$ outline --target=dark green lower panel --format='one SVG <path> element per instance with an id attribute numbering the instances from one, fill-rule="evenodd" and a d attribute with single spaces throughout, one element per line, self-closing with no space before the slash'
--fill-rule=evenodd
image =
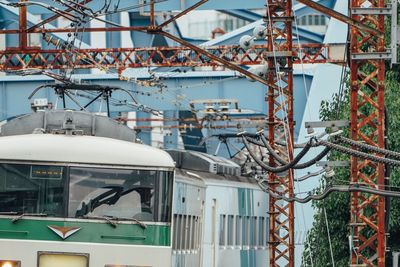
<path id="1" fill-rule="evenodd" d="M 14 223 L 9 219 L 0 219 L 0 239 L 17 239 L 38 240 L 72 242 L 104 243 L 117 244 L 146 245 L 161 246 L 170 246 L 171 242 L 170 237 L 170 226 L 164 225 L 147 225 L 147 229 L 143 229 L 139 226 L 135 224 L 118 224 L 115 228 L 106 223 L 57 221 L 45 220 L 32 220 L 22 219 Z M 64 240 L 51 230 L 48 226 L 69 227 L 78 227 L 81 229 Z"/>

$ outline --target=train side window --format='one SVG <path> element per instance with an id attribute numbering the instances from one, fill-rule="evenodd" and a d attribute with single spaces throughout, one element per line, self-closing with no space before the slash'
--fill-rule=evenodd
<path id="1" fill-rule="evenodd" d="M 177 226 L 178 220 L 178 216 L 179 215 L 175 214 L 173 216 L 174 227 L 173 225 L 173 231 L 172 248 L 173 250 L 177 250 L 177 244 L 178 230 Z"/>
<path id="2" fill-rule="evenodd" d="M 260 247 L 264 247 L 265 245 L 265 236 L 266 232 L 265 225 L 265 218 L 263 217 L 259 217 L 258 220 L 258 227 L 259 225 L 258 232 L 259 233 L 258 240 L 258 246 Z"/>
<path id="3" fill-rule="evenodd" d="M 202 219 L 201 217 L 197 217 L 197 226 L 198 228 L 197 233 L 197 237 L 196 250 L 199 250 L 201 245 L 202 239 Z"/>
<path id="4" fill-rule="evenodd" d="M 235 235 L 236 239 L 236 245 L 237 247 L 241 247 L 242 243 L 242 216 L 236 216 L 236 231 Z"/>
<path id="5" fill-rule="evenodd" d="M 256 247 L 257 245 L 257 217 L 254 216 L 250 218 L 250 246 L 252 247 Z"/>
<path id="6" fill-rule="evenodd" d="M 268 246 L 269 236 L 269 217 L 265 218 L 265 239 L 264 246 L 266 247 Z"/>
<path id="7" fill-rule="evenodd" d="M 226 219 L 226 215 L 220 215 L 220 223 L 219 240 L 219 245 L 221 246 L 225 246 L 225 239 L 226 229 L 225 225 Z"/>
<path id="8" fill-rule="evenodd" d="M 183 219 L 182 228 L 183 231 L 181 232 L 183 237 L 182 246 L 182 250 L 187 250 L 188 248 L 188 217 L 187 215 L 183 215 Z"/>
<path id="9" fill-rule="evenodd" d="M 188 216 L 188 238 L 187 242 L 188 242 L 187 246 L 187 250 L 192 250 L 193 233 L 194 229 L 193 228 L 193 217 L 195 216 Z"/>
<path id="10" fill-rule="evenodd" d="M 227 245 L 233 247 L 235 245 L 234 242 L 234 237 L 235 233 L 234 228 L 234 217 L 233 215 L 229 215 L 228 217 L 227 226 L 227 234 L 228 232 L 227 239 Z"/>
<path id="11" fill-rule="evenodd" d="M 177 242 L 176 246 L 177 250 L 181 250 L 182 248 L 182 241 L 183 233 L 182 235 L 183 226 L 182 228 L 183 215 L 179 215 L 178 214 L 176 223 L 177 235 Z"/>
<path id="12" fill-rule="evenodd" d="M 195 250 L 196 249 L 197 237 L 197 230 L 198 232 L 197 225 L 198 217 L 196 216 L 192 216 L 192 221 L 191 238 L 191 250 Z"/>
<path id="13" fill-rule="evenodd" d="M 243 217 L 242 226 L 242 244 L 245 248 L 242 249 L 248 249 L 249 245 L 249 230 L 250 232 L 249 225 L 250 218 L 249 216 L 245 216 Z"/>

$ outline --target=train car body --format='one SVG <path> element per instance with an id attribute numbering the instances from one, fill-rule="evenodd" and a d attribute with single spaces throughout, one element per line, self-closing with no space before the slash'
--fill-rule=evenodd
<path id="1" fill-rule="evenodd" d="M 13 119 L 1 127 L 0 142 L 0 267 L 205 267 L 262 267 L 268 262 L 267 244 L 268 224 L 268 198 L 251 178 L 240 176 L 240 167 L 232 161 L 198 152 L 175 150 L 164 151 L 134 142 L 135 136 L 130 129 L 110 119 L 83 112 L 61 111 L 45 111 Z"/>
<path id="2" fill-rule="evenodd" d="M 162 267 L 169 266 L 171 259 L 171 215 L 174 162 L 166 152 L 147 146 L 126 141 L 96 136 L 84 136 L 79 132 L 72 131 L 72 127 L 67 127 L 67 132 L 55 134 L 47 133 L 41 134 L 45 129 L 35 134 L 8 136 L 0 136 L 0 266 L 15 267 L 117 267 L 145 266 Z M 70 114 L 69 123 L 89 118 L 81 114 Z M 26 125 L 15 124 L 22 134 Z M 3 134 L 11 129 L 6 127 Z M 60 130 L 65 120 L 61 120 Z M 107 129 L 107 125 L 97 127 Z M 114 124 L 110 119 L 109 126 Z M 48 114 L 47 120 L 53 114 Z"/>
<path id="3" fill-rule="evenodd" d="M 200 266 L 205 267 L 263 267 L 268 261 L 268 227 L 269 219 L 266 212 L 268 208 L 268 197 L 251 178 L 240 176 L 240 167 L 231 161 L 199 152 L 168 150 L 177 164 L 175 183 L 174 207 L 173 266 L 178 267 Z"/>

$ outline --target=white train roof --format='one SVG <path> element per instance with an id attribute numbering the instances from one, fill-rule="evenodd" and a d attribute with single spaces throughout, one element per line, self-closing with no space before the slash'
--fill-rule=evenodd
<path id="1" fill-rule="evenodd" d="M 45 134 L 31 134 L 27 135 L 18 135 L 14 136 L 0 137 L 0 160 L 11 160 L 34 161 L 97 164 L 115 165 L 136 166 L 151 167 L 174 168 L 174 163 L 171 157 L 165 151 L 148 146 L 140 144 L 108 138 L 100 137 Z"/>
<path id="2" fill-rule="evenodd" d="M 241 176 L 241 169 L 239 165 L 230 160 L 226 159 L 222 157 L 215 156 L 200 152 L 196 151 L 180 150 L 173 150 L 167 150 L 176 163 L 176 167 L 189 170 L 194 170 L 212 173 L 217 174 L 226 175 Z"/>

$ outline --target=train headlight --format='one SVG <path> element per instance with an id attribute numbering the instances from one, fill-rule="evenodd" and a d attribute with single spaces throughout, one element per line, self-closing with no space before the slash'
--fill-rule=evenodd
<path id="1" fill-rule="evenodd" d="M 89 256 L 88 254 L 78 253 L 71 253 L 39 252 L 38 255 L 38 267 L 72 267 L 70 266 L 77 267 L 88 267 L 89 265 Z"/>
<path id="2" fill-rule="evenodd" d="M 0 267 L 19 267 L 21 266 L 21 262 L 19 261 L 15 261 L 8 260 L 4 261 L 0 261 Z"/>

